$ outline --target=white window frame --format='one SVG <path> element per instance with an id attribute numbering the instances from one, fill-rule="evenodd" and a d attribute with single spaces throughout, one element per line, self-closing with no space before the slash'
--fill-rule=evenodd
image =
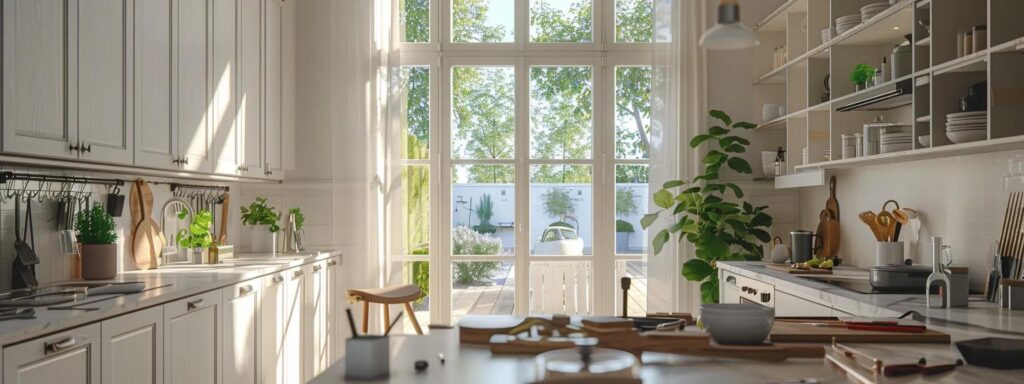
<path id="1" fill-rule="evenodd" d="M 593 276 L 590 308 L 595 315 L 612 315 L 619 300 L 615 271 L 616 261 L 647 259 L 645 254 L 615 254 L 615 215 L 613 207 L 615 202 L 615 166 L 623 164 L 649 165 L 649 159 L 615 159 L 615 69 L 619 66 L 652 66 L 652 43 L 614 43 L 615 29 L 614 0 L 593 0 L 592 43 L 529 43 L 529 0 L 516 0 L 515 41 L 503 43 L 451 43 L 451 0 L 431 0 L 430 5 L 430 43 L 397 43 L 401 66 L 430 66 L 430 160 L 399 160 L 402 165 L 430 165 L 430 255 L 394 255 L 394 261 L 430 261 L 430 320 L 432 324 L 452 324 L 452 263 L 459 261 L 513 261 L 516 275 L 514 302 L 516 314 L 527 315 L 529 310 L 529 266 L 531 261 L 590 261 Z M 498 66 L 515 68 L 515 155 L 513 159 L 483 160 L 453 159 L 451 155 L 451 68 L 460 66 Z M 515 253 L 507 256 L 477 256 L 451 255 L 452 166 L 470 164 L 515 165 Z M 592 154 L 590 159 L 530 159 L 530 70 L 531 66 L 588 66 L 592 68 Z M 592 166 L 592 213 L 594 233 L 592 244 L 593 254 L 589 256 L 534 256 L 530 254 L 529 208 L 530 168 L 538 164 L 564 164 Z"/>

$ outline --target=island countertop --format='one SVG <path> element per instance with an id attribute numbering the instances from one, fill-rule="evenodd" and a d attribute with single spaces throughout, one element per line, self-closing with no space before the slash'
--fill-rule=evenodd
<path id="1" fill-rule="evenodd" d="M 153 270 L 127 271 L 120 274 L 112 281 L 121 282 L 145 282 L 148 290 L 140 293 L 127 295 L 89 305 L 99 309 L 90 311 L 74 310 L 52 310 L 42 307 L 35 307 L 37 317 L 33 319 L 0 321 L 0 345 L 10 345 L 138 310 L 171 302 L 175 300 L 218 289 L 280 271 L 341 255 L 338 250 L 311 250 L 299 253 L 271 255 L 259 254 L 236 254 L 236 258 L 228 259 L 217 265 L 192 265 L 180 264 L 163 266 Z M 79 301 L 86 303 L 94 299 L 86 298 Z M 72 281 L 49 284 L 56 285 Z"/>

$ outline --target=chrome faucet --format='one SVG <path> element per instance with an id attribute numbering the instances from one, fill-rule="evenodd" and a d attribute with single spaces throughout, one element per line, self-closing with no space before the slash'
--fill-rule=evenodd
<path id="1" fill-rule="evenodd" d="M 942 245 L 942 237 L 932 237 L 932 258 L 933 272 L 928 278 L 926 284 L 926 305 L 930 308 L 949 308 L 951 296 L 950 286 L 951 282 L 951 272 L 947 266 L 953 261 L 950 253 L 951 247 L 948 245 Z M 933 297 L 931 293 L 932 288 L 937 286 L 938 290 L 938 294 L 941 298 L 938 303 L 932 303 Z M 942 263 L 943 254 L 947 255 L 949 262 L 945 264 Z"/>

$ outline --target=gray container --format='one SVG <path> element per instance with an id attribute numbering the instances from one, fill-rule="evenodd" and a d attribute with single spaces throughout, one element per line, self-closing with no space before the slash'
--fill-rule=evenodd
<path id="1" fill-rule="evenodd" d="M 890 57 L 892 75 L 891 79 L 896 79 L 911 74 L 913 71 L 913 46 L 909 41 L 894 47 Z"/>

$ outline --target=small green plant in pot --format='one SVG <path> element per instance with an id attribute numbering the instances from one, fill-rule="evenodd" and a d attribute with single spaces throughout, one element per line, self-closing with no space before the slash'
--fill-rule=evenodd
<path id="1" fill-rule="evenodd" d="M 187 249 L 191 252 L 191 259 L 194 264 L 202 264 L 207 258 L 209 249 L 213 244 L 213 238 L 210 232 L 210 228 L 212 224 L 212 214 L 209 210 L 201 209 L 194 216 L 192 222 L 187 229 L 180 230 L 177 234 L 177 242 L 180 247 Z M 182 220 L 186 218 L 187 212 L 183 210 L 177 217 Z"/>
<path id="2" fill-rule="evenodd" d="M 257 197 L 256 200 L 247 207 L 240 207 L 242 224 L 250 227 L 251 231 L 250 244 L 250 251 L 256 253 L 275 253 L 277 248 L 276 243 L 277 233 L 280 229 L 279 223 L 280 215 L 275 208 L 268 205 L 266 198 L 261 197 Z"/>
<path id="3" fill-rule="evenodd" d="M 850 80 L 854 83 L 857 90 L 865 89 L 869 80 L 874 76 L 875 72 L 875 68 L 869 65 L 865 64 L 857 64 L 852 72 L 850 76 Z"/>
<path id="4" fill-rule="evenodd" d="M 696 257 L 683 263 L 682 274 L 687 280 L 701 282 L 700 288 L 703 303 L 718 303 L 719 282 L 716 262 L 723 261 L 761 260 L 763 256 L 763 244 L 772 241 L 768 230 L 772 224 L 772 217 L 765 212 L 766 206 L 756 207 L 743 200 L 743 190 L 735 184 L 720 179 L 720 172 L 724 166 L 740 174 L 751 174 L 752 170 L 748 162 L 735 154 L 745 152 L 750 143 L 747 139 L 733 134 L 735 129 L 748 130 L 757 126 L 746 122 L 733 123 L 731 118 L 722 111 L 712 110 L 709 114 L 723 124 L 710 127 L 707 134 L 697 135 L 691 139 L 690 146 L 694 148 L 705 146 L 707 151 L 703 159 L 703 172 L 691 180 L 674 180 L 664 183 L 663 188 L 653 195 L 653 201 L 661 210 L 645 215 L 640 224 L 646 229 L 653 226 L 661 216 L 670 222 L 653 237 L 654 254 L 659 254 L 673 235 L 694 245 Z"/>
<path id="5" fill-rule="evenodd" d="M 110 279 L 117 276 L 117 227 L 112 216 L 108 214 L 104 206 L 97 205 L 89 209 L 80 212 L 75 221 L 76 237 L 79 243 L 79 251 L 81 258 L 82 278 L 88 280 Z"/>

